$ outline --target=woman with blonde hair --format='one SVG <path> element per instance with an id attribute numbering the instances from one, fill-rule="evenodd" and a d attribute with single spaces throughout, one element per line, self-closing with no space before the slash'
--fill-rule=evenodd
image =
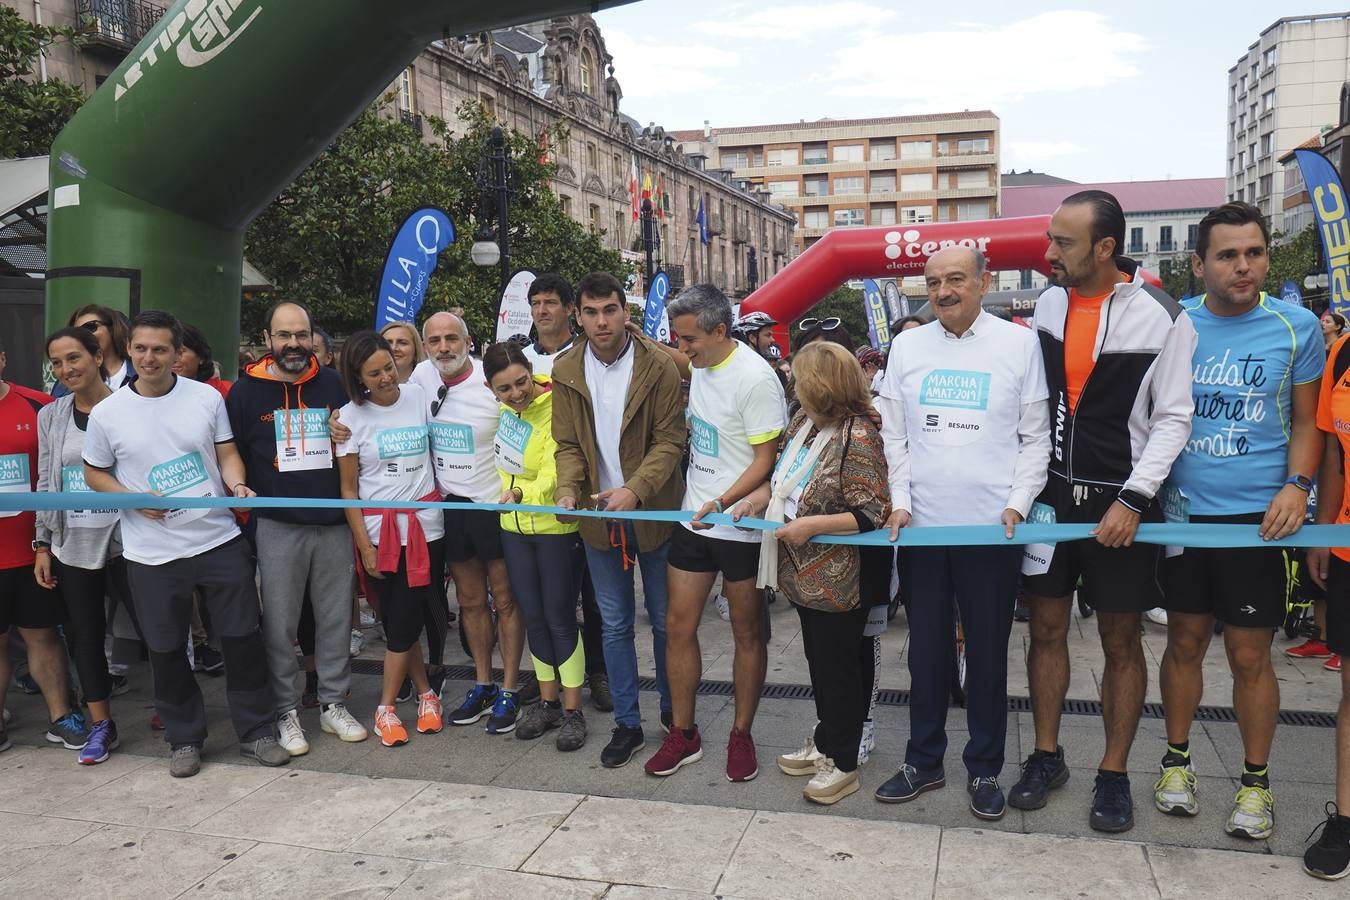
<path id="1" fill-rule="evenodd" d="M 800 406 L 783 437 L 782 451 L 770 481 L 728 510 L 736 518 L 753 514 L 784 525 L 763 535 L 758 584 L 779 589 L 797 608 L 819 722 L 803 750 L 779 758 L 779 767 L 788 774 L 813 776 L 802 793 L 809 801 L 830 805 L 858 790 L 857 765 L 872 676 L 871 642 L 863 639 L 869 611 L 861 600 L 874 579 L 890 577 L 886 547 L 875 559 L 851 545 L 811 543 L 811 537 L 864 532 L 879 529 L 890 513 L 888 475 L 881 436 L 869 417 L 870 391 L 862 370 L 852 353 L 831 341 L 815 341 L 799 349 L 793 359 L 793 376 Z"/>
<path id="2" fill-rule="evenodd" d="M 400 384 L 408 383 L 414 368 L 427 357 L 421 338 L 415 325 L 409 322 L 391 322 L 380 328 L 379 335 L 390 345 Z"/>

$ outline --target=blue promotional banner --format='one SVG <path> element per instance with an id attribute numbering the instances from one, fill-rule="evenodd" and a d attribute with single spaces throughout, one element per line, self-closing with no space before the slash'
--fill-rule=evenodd
<path id="1" fill-rule="evenodd" d="M 455 229 L 450 217 L 442 210 L 431 206 L 416 209 L 405 221 L 392 240 L 378 288 L 375 321 L 376 331 L 391 322 L 412 322 L 423 304 L 429 279 L 436 267 L 438 254 L 455 241 Z"/>
<path id="2" fill-rule="evenodd" d="M 891 340 L 888 309 L 880 287 L 874 279 L 866 278 L 863 283 L 865 313 L 868 323 L 869 339 L 873 347 L 884 353 L 888 351 Z"/>
<path id="3" fill-rule="evenodd" d="M 1281 290 L 1281 299 L 1289 303 L 1296 305 L 1303 305 L 1303 301 L 1300 289 L 1295 281 L 1291 279 L 1287 279 L 1283 284 Z"/>
<path id="4" fill-rule="evenodd" d="M 669 339 L 669 325 L 665 325 L 665 334 L 661 334 L 663 323 L 669 323 L 665 316 L 666 302 L 670 289 L 670 279 L 664 271 L 657 271 L 653 277 L 644 311 L 643 333 L 649 337 L 663 342 Z"/>
<path id="5" fill-rule="evenodd" d="M 1324 156 L 1312 150 L 1296 150 L 1295 155 L 1300 167 L 1312 204 L 1325 257 L 1329 287 L 1329 306 L 1333 311 L 1345 313 L 1350 306 L 1350 213 L 1343 188 L 1336 170 Z"/>

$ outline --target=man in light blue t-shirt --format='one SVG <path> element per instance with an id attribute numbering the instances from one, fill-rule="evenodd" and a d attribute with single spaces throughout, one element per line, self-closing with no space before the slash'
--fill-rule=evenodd
<path id="1" fill-rule="evenodd" d="M 1204 282 L 1206 294 L 1183 302 L 1199 337 L 1193 357 L 1194 414 L 1190 439 L 1175 463 L 1163 496 L 1170 520 L 1256 525 L 1264 539 L 1284 538 L 1301 528 L 1323 445 L 1314 422 L 1324 354 L 1318 318 L 1308 310 L 1266 295 L 1261 289 L 1269 268 L 1269 232 L 1260 211 L 1248 204 L 1234 201 L 1214 209 L 1200 222 L 1193 270 Z M 1265 840 L 1275 828 L 1268 762 L 1279 708 L 1279 691 L 1270 657 L 1273 632 L 1284 622 L 1289 565 L 1280 547 L 1170 550 L 1162 571 L 1169 639 L 1161 667 L 1161 687 L 1166 714 L 1167 746 L 1155 792 L 1155 806 L 1167 815 L 1197 815 L 1195 771 L 1190 759 L 1189 730 L 1203 690 L 1202 665 L 1216 618 L 1223 623 L 1223 637 L 1233 677 L 1233 701 L 1244 740 L 1244 768 L 1225 831 L 1236 837 Z"/>

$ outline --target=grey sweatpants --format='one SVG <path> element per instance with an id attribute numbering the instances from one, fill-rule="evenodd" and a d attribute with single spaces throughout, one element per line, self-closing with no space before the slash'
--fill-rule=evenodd
<path id="1" fill-rule="evenodd" d="M 320 704 L 345 703 L 351 680 L 350 645 L 354 552 L 351 532 L 347 525 L 299 525 L 258 517 L 256 538 L 262 612 L 262 623 L 278 716 L 299 707 L 301 698 L 298 661 L 294 646 L 303 601 L 307 586 L 315 620 L 315 658 Z"/>

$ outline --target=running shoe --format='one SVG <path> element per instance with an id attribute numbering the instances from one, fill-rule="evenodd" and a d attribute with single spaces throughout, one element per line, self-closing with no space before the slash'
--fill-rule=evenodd
<path id="1" fill-rule="evenodd" d="M 1259 786 L 1244 785 L 1239 788 L 1234 800 L 1234 807 L 1225 827 L 1225 831 L 1229 836 L 1259 840 L 1269 838 L 1274 832 L 1274 800 L 1270 789 Z"/>
<path id="2" fill-rule="evenodd" d="M 0 753 L 11 748 L 12 744 L 8 737 L 6 723 L 0 720 Z"/>
<path id="3" fill-rule="evenodd" d="M 540 702 L 541 696 L 538 681 L 531 673 L 521 673 L 519 677 L 519 686 L 516 693 L 519 706 L 530 706 Z"/>
<path id="4" fill-rule="evenodd" d="M 614 706 L 607 672 L 597 672 L 589 676 L 588 681 L 591 700 L 596 709 L 601 712 L 613 712 Z"/>
<path id="5" fill-rule="evenodd" d="M 876 735 L 874 722 L 870 717 L 864 721 L 858 756 L 858 764 L 861 765 L 869 761 L 871 752 L 876 748 Z"/>
<path id="6" fill-rule="evenodd" d="M 1023 763 L 1021 776 L 1016 784 L 1009 790 L 1007 800 L 1013 807 L 1025 810 L 1036 810 L 1044 807 L 1048 801 L 1049 791 L 1060 787 L 1069 780 L 1069 771 L 1064 761 L 1063 748 L 1059 746 L 1054 754 L 1036 748 Z"/>
<path id="7" fill-rule="evenodd" d="M 727 780 L 733 782 L 744 782 L 754 779 L 758 773 L 757 755 L 753 740 L 749 733 L 733 728 L 730 733 L 727 752 L 726 775 Z"/>
<path id="8" fill-rule="evenodd" d="M 542 702 L 528 708 L 520 717 L 515 728 L 515 735 L 517 739 L 526 740 L 532 740 L 540 737 L 549 730 L 560 727 L 562 720 L 563 712 L 561 706 L 551 706 L 547 703 Z"/>
<path id="9" fill-rule="evenodd" d="M 110 681 L 111 689 L 110 696 L 114 697 L 123 695 L 129 692 L 130 688 L 129 681 L 126 675 L 120 674 L 110 674 Z"/>
<path id="10" fill-rule="evenodd" d="M 807 737 L 801 749 L 777 756 L 777 764 L 781 771 L 790 776 L 810 776 L 815 774 L 818 762 L 826 758 L 815 746 L 813 737 Z"/>
<path id="11" fill-rule="evenodd" d="M 268 767 L 275 767 L 284 765 L 290 761 L 292 755 L 279 742 L 275 737 L 268 735 L 252 741 L 247 741 L 239 743 L 239 750 L 241 757 L 254 760 L 261 765 Z"/>
<path id="12" fill-rule="evenodd" d="M 82 715 L 76 712 L 70 712 L 55 721 L 51 722 L 45 736 L 49 742 L 60 744 L 67 749 L 76 750 L 83 748 L 88 741 L 90 734 L 89 728 Z"/>
<path id="13" fill-rule="evenodd" d="M 625 766 L 636 752 L 645 747 L 645 734 L 640 726 L 624 726 L 620 725 L 612 729 L 612 736 L 610 741 L 601 753 L 601 765 L 605 768 L 619 768 Z"/>
<path id="14" fill-rule="evenodd" d="M 1339 815 L 1336 803 L 1328 802 L 1325 808 L 1327 819 L 1315 827 L 1308 840 L 1322 828 L 1322 834 L 1317 843 L 1307 849 L 1304 856 L 1304 869 L 1307 874 L 1326 880 L 1338 880 L 1350 873 L 1350 817 Z"/>
<path id="15" fill-rule="evenodd" d="M 452 725 L 467 725 L 474 724 L 485 715 L 489 715 L 493 710 L 498 698 L 499 690 L 495 684 L 475 684 L 466 694 L 461 704 L 450 713 L 449 718 Z"/>
<path id="16" fill-rule="evenodd" d="M 1284 651 L 1286 656 L 1298 659 L 1325 659 L 1330 658 L 1334 655 L 1322 640 L 1316 639 L 1309 639 L 1300 645 L 1288 648 Z"/>
<path id="17" fill-rule="evenodd" d="M 194 671 L 216 676 L 222 673 L 225 665 L 223 657 L 220 652 L 206 642 L 200 642 L 193 645 Z"/>
<path id="18" fill-rule="evenodd" d="M 280 744 L 290 756 L 299 756 L 307 754 L 310 748 L 296 710 L 292 709 L 279 717 L 277 721 L 278 739 Z"/>
<path id="19" fill-rule="evenodd" d="M 1090 812 L 1089 825 L 1093 830 L 1111 833 L 1118 833 L 1130 830 L 1134 825 L 1133 806 L 1128 775 L 1115 773 L 1105 774 L 1099 772 L 1096 777 L 1094 787 L 1094 796 Z"/>
<path id="20" fill-rule="evenodd" d="M 359 616 L 360 628 L 362 629 L 374 627 L 377 623 L 374 612 L 368 608 L 361 608 Z"/>
<path id="21" fill-rule="evenodd" d="M 1342 671 L 1342 657 L 1339 655 L 1334 655 L 1323 665 L 1323 669 L 1331 672 L 1338 673 Z"/>
<path id="22" fill-rule="evenodd" d="M 503 734 L 512 732 L 516 728 L 519 705 L 516 692 L 502 689 L 497 691 L 491 714 L 485 727 L 485 732 L 489 734 Z"/>
<path id="23" fill-rule="evenodd" d="M 110 720 L 102 720 L 95 723 L 89 735 L 89 739 L 79 753 L 78 762 L 82 765 L 93 765 L 101 763 L 108 759 L 112 750 L 116 749 L 120 743 L 115 723 Z"/>
<path id="24" fill-rule="evenodd" d="M 155 731 L 163 731 L 165 728 L 161 716 L 156 712 L 150 717 L 149 724 L 150 728 Z"/>
<path id="25" fill-rule="evenodd" d="M 401 685 L 395 700 L 396 703 L 403 703 L 408 702 L 414 698 L 414 689 L 410 678 L 405 677 Z"/>
<path id="26" fill-rule="evenodd" d="M 1146 611 L 1144 615 L 1148 621 L 1161 626 L 1166 627 L 1168 623 L 1168 618 L 1167 611 L 1161 608 L 1153 608 Z"/>
<path id="27" fill-rule="evenodd" d="M 429 734 L 439 733 L 442 728 L 442 707 L 439 697 L 435 691 L 430 690 L 419 697 L 417 727 L 418 733 Z"/>
<path id="28" fill-rule="evenodd" d="M 326 733 L 334 734 L 341 740 L 345 742 L 360 742 L 366 740 L 368 736 L 367 730 L 348 710 L 344 704 L 336 703 L 328 705 L 321 713 L 320 718 L 321 730 Z"/>
<path id="29" fill-rule="evenodd" d="M 1160 779 L 1155 784 L 1155 807 L 1166 815 L 1192 817 L 1198 815 L 1197 790 L 1197 778 L 1193 767 L 1189 762 L 1182 766 L 1160 766 Z"/>
<path id="30" fill-rule="evenodd" d="M 364 633 L 358 628 L 351 629 L 349 653 L 350 657 L 358 657 L 364 648 L 365 640 Z"/>
<path id="31" fill-rule="evenodd" d="M 587 730 L 583 712 L 579 709 L 564 710 L 557 735 L 555 739 L 555 747 L 562 752 L 569 752 L 581 749 L 584 745 L 587 735 Z"/>
<path id="32" fill-rule="evenodd" d="M 672 728 L 665 738 L 659 750 L 645 763 L 644 768 L 647 774 L 655 776 L 670 776 L 684 766 L 702 759 L 701 738 L 696 726 L 692 738 L 686 738 L 681 728 Z"/>
<path id="33" fill-rule="evenodd" d="M 378 706 L 375 718 L 375 730 L 383 745 L 387 747 L 394 747 L 408 744 L 408 734 L 403 724 L 396 713 L 394 706 Z"/>
<path id="34" fill-rule="evenodd" d="M 837 769 L 833 760 L 827 757 L 822 757 L 816 764 L 814 774 L 803 790 L 804 798 L 817 804 L 831 805 L 860 790 L 857 771 L 843 772 Z"/>
<path id="35" fill-rule="evenodd" d="M 35 695 L 40 694 L 41 690 L 29 672 L 24 672 L 13 677 L 13 684 L 20 689 L 27 695 Z"/>
<path id="36" fill-rule="evenodd" d="M 729 602 L 724 595 L 720 594 L 715 597 L 715 603 L 718 614 L 722 621 L 730 622 Z"/>

